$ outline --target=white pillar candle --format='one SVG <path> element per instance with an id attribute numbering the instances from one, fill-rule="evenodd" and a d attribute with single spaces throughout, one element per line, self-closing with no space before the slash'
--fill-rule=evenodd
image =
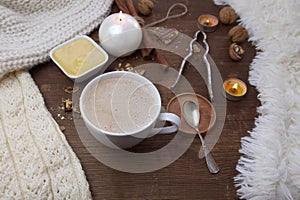
<path id="1" fill-rule="evenodd" d="M 135 51 L 139 47 L 142 40 L 142 31 L 140 26 L 136 19 L 128 14 L 124 14 L 120 12 L 121 13 L 116 13 L 109 16 L 103 21 L 99 29 L 99 38 L 101 46 L 111 55 L 117 57 L 122 56 L 126 56 L 130 54 Z"/>

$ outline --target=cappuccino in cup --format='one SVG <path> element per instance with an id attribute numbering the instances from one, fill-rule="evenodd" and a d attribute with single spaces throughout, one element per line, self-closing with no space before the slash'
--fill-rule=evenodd
<path id="1" fill-rule="evenodd" d="M 155 86 L 146 78 L 140 75 L 131 72 L 119 71 L 105 73 L 95 78 L 88 83 L 83 90 L 80 97 L 80 108 L 83 120 L 90 133 L 99 141 L 109 147 L 116 148 L 129 148 L 139 143 L 144 139 L 157 133 L 175 133 L 180 125 L 180 119 L 177 115 L 170 113 L 161 113 L 161 98 L 159 93 Z M 173 125 L 160 128 L 155 128 L 156 123 L 165 121 L 169 121 Z"/>
<path id="2" fill-rule="evenodd" d="M 85 98 L 85 104 L 84 109 L 87 117 L 95 126 L 108 132 L 117 133 L 135 132 L 141 128 L 150 124 L 155 118 L 155 109 L 159 103 L 157 102 L 153 93 L 147 84 L 143 83 L 131 78 L 121 77 L 113 77 L 100 81 L 89 90 Z"/>

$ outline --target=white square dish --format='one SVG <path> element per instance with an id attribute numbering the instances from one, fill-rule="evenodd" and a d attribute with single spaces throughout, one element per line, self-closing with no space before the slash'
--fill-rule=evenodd
<path id="1" fill-rule="evenodd" d="M 92 39 L 85 35 L 81 35 L 83 36 L 78 36 L 67 41 L 57 46 L 50 51 L 50 56 L 54 63 L 63 71 L 65 75 L 74 80 L 82 81 L 92 76 L 103 68 L 107 62 L 109 58 L 107 53 Z"/>

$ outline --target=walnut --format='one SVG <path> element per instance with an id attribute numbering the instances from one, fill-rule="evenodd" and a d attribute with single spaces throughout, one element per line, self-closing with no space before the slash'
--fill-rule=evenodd
<path id="1" fill-rule="evenodd" d="M 240 25 L 237 25 L 230 29 L 230 30 L 228 34 L 228 35 L 230 39 L 233 43 L 237 43 L 245 41 L 248 37 L 248 33 L 246 29 Z"/>
<path id="2" fill-rule="evenodd" d="M 234 61 L 238 61 L 242 59 L 242 55 L 244 54 L 244 49 L 239 45 L 235 43 L 232 43 L 229 48 L 229 52 L 230 58 L 234 60 Z"/>
<path id="3" fill-rule="evenodd" d="M 219 15 L 220 21 L 224 24 L 232 24 L 236 21 L 238 16 L 237 15 L 234 9 L 228 6 L 224 7 L 220 10 Z"/>
<path id="4" fill-rule="evenodd" d="M 154 3 L 150 0 L 139 0 L 138 5 L 138 10 L 141 14 L 146 15 L 150 15 L 154 6 Z"/>

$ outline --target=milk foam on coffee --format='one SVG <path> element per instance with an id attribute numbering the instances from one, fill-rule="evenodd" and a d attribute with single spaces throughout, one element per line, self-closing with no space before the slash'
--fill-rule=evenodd
<path id="1" fill-rule="evenodd" d="M 106 131 L 114 133 L 125 133 L 137 131 L 138 129 L 147 125 L 154 120 L 158 108 L 156 100 L 153 92 L 146 84 L 130 78 L 124 77 L 111 77 L 111 78 L 100 80 L 87 94 L 85 100 L 84 107 L 87 118 L 97 127 Z"/>

